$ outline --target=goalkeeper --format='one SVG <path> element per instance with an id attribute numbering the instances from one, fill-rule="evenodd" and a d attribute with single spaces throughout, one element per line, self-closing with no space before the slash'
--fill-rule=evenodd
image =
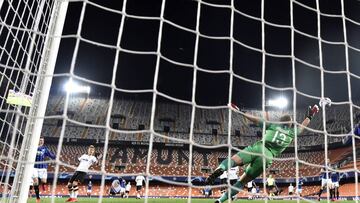
<path id="1" fill-rule="evenodd" d="M 295 130 L 292 126 L 292 116 L 284 114 L 280 119 L 281 124 L 274 124 L 266 123 L 265 141 L 264 148 L 262 140 L 258 141 L 254 144 L 247 147 L 242 151 L 232 156 L 231 159 L 225 159 L 213 173 L 206 179 L 205 184 L 210 185 L 214 184 L 216 178 L 222 174 L 225 171 L 233 167 L 247 165 L 245 172 L 233 186 L 238 189 L 231 189 L 231 194 L 230 195 L 226 192 L 214 203 L 221 203 L 225 201 L 230 197 L 232 197 L 240 191 L 246 183 L 258 177 L 263 171 L 263 159 L 262 154 L 264 153 L 266 157 L 265 162 L 267 169 L 272 163 L 272 158 L 280 155 L 291 143 L 295 136 Z M 319 112 L 319 107 L 316 105 L 312 106 L 309 106 L 307 116 L 297 131 L 298 135 L 303 131 L 304 127 L 308 126 L 314 115 Z M 244 112 L 244 117 L 260 127 L 262 127 L 265 120 Z M 235 112 L 240 112 L 237 106 L 232 104 L 231 107 Z M 260 155 L 247 154 L 246 152 L 256 153 Z M 229 161 L 231 165 L 227 165 Z"/>

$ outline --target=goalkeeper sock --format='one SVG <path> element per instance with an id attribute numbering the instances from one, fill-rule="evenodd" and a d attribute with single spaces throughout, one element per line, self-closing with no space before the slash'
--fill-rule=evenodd
<path id="1" fill-rule="evenodd" d="M 223 168 L 221 169 L 226 170 L 229 168 L 235 167 L 236 165 L 235 160 L 234 162 L 231 158 L 230 161 L 230 167 L 228 164 L 228 160 L 230 159 L 227 159 L 223 160 L 219 166 L 219 168 Z"/>
<path id="2" fill-rule="evenodd" d="M 239 181 L 238 181 L 232 186 L 239 189 L 233 189 L 233 187 L 230 191 L 230 197 L 232 197 L 236 195 L 239 191 L 243 189 L 243 183 L 242 183 Z M 220 200 L 219 198 L 220 202 L 222 202 L 226 201 L 229 197 L 228 191 L 224 193 L 223 194 L 220 198 Z"/>

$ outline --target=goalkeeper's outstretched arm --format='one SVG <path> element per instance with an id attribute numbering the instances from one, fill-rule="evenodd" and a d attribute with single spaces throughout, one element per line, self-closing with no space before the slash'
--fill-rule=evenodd
<path id="1" fill-rule="evenodd" d="M 319 107 L 316 105 L 312 105 L 314 106 L 309 106 L 308 109 L 306 118 L 304 120 L 300 126 L 298 132 L 298 134 L 301 134 L 305 128 L 306 127 L 309 125 L 311 120 L 315 114 L 319 112 Z"/>
<path id="2" fill-rule="evenodd" d="M 268 112 L 265 112 L 265 114 L 264 118 L 258 117 L 240 110 L 240 108 L 234 104 L 231 103 L 230 105 L 229 103 L 229 107 L 234 111 L 240 113 L 242 113 L 244 117 L 252 122 L 257 125 L 261 124 L 261 122 L 265 121 L 263 120 L 268 121 L 269 119 L 269 117 Z"/>

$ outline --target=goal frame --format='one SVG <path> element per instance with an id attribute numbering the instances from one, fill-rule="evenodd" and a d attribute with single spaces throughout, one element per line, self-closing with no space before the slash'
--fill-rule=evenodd
<path id="1" fill-rule="evenodd" d="M 28 198 L 29 187 L 28 183 L 32 176 L 35 158 L 36 157 L 37 147 L 41 134 L 45 113 L 50 91 L 59 48 L 69 2 L 65 0 L 54 0 L 50 18 L 49 26 L 45 40 L 44 48 L 41 54 L 41 61 L 37 77 L 33 94 L 33 101 L 27 119 L 24 137 L 21 147 L 15 175 L 9 198 L 9 202 L 26 202 Z M 43 11 L 40 9 L 37 15 L 41 16 Z M 43 5 L 47 0 L 42 0 L 40 5 Z M 38 24 L 41 18 L 38 18 L 36 23 Z M 37 30 L 33 31 L 35 36 Z M 35 46 L 33 43 L 30 49 Z M 27 63 L 30 59 L 29 57 Z"/>

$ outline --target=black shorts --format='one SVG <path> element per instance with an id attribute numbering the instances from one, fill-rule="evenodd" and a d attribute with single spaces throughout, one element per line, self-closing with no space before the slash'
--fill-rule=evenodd
<path id="1" fill-rule="evenodd" d="M 220 180 L 220 184 L 227 184 L 227 179 L 225 178 L 221 179 Z"/>
<path id="2" fill-rule="evenodd" d="M 276 187 L 273 185 L 272 186 L 268 186 L 268 190 L 271 191 Z"/>
<path id="3" fill-rule="evenodd" d="M 130 191 L 125 191 L 126 194 L 130 193 L 128 192 Z"/>
<path id="4" fill-rule="evenodd" d="M 75 171 L 75 172 L 71 178 L 70 178 L 69 182 L 72 183 L 74 181 L 80 182 L 81 183 L 83 182 L 85 177 L 87 174 L 87 173 L 80 171 Z"/>
<path id="5" fill-rule="evenodd" d="M 251 188 L 247 187 L 248 192 L 251 192 L 252 188 L 251 186 Z"/>
<path id="6" fill-rule="evenodd" d="M 293 192 L 289 192 L 289 195 L 293 195 Z"/>
<path id="7" fill-rule="evenodd" d="M 136 186 L 136 190 L 139 191 L 142 189 L 142 186 Z"/>
<path id="8" fill-rule="evenodd" d="M 111 187 L 110 191 L 110 195 L 115 195 L 120 193 L 120 190 L 119 192 L 115 192 Z"/>
<path id="9" fill-rule="evenodd" d="M 232 179 L 231 181 L 230 179 L 230 184 L 233 185 L 239 180 L 236 179 Z"/>
<path id="10" fill-rule="evenodd" d="M 225 177 L 224 179 L 220 179 L 220 183 L 223 184 L 227 184 L 227 180 Z M 233 185 L 237 182 L 237 179 L 232 179 L 234 180 L 230 180 L 230 184 Z"/>

